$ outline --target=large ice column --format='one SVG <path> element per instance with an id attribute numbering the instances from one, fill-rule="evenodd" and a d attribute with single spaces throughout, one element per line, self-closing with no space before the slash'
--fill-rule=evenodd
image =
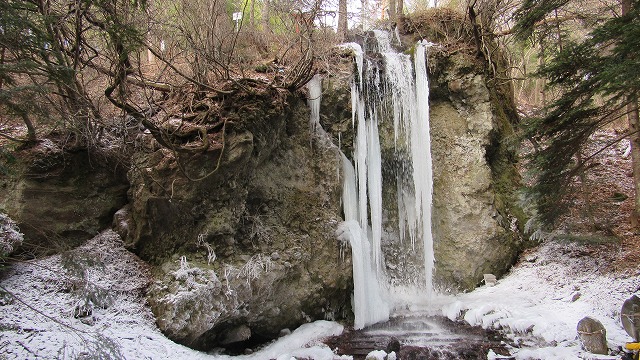
<path id="1" fill-rule="evenodd" d="M 412 66 L 411 59 L 404 54 L 392 51 L 389 44 L 378 45 L 385 60 L 386 70 L 386 79 L 392 100 L 395 137 L 397 146 L 408 146 L 412 169 L 398 169 L 398 200 L 400 237 L 404 238 L 404 231 L 408 232 L 413 244 L 418 239 L 422 240 L 422 245 L 424 253 L 425 286 L 427 298 L 432 296 L 433 288 L 432 282 L 434 261 L 431 216 L 433 184 L 429 116 L 429 89 L 426 62 L 426 43 L 421 41 L 416 45 L 414 61 L 415 67 L 415 78 L 407 74 L 412 74 Z M 375 34 L 378 42 L 388 42 L 389 37 L 377 32 Z M 403 175 L 409 170 L 413 182 L 407 182 Z M 404 137 L 401 141 L 404 145 L 398 145 L 398 137 Z"/>
<path id="2" fill-rule="evenodd" d="M 411 124 L 411 146 L 415 195 L 416 203 L 415 202 L 416 213 L 421 215 L 421 232 L 423 244 L 427 298 L 433 298 L 433 280 L 434 262 L 432 226 L 432 211 L 433 181 L 429 111 L 429 86 L 427 74 L 425 41 L 421 41 L 417 44 L 415 52 L 416 94 L 416 115 Z"/>
<path id="3" fill-rule="evenodd" d="M 351 163 L 344 153 L 340 152 L 341 156 L 342 172 L 343 179 L 342 180 L 342 202 L 345 221 L 358 221 L 359 217 L 358 212 L 358 198 L 357 187 L 355 181 L 355 171 Z"/>
<path id="4" fill-rule="evenodd" d="M 382 236 L 382 214 L 383 210 L 382 199 L 382 166 L 380 142 L 377 119 L 373 118 L 367 124 L 367 134 L 358 134 L 359 137 L 364 135 L 368 137 L 367 145 L 368 145 L 366 158 L 368 165 L 367 179 L 369 204 L 372 248 L 372 258 L 376 273 L 381 273 L 383 264 L 381 240 Z"/>

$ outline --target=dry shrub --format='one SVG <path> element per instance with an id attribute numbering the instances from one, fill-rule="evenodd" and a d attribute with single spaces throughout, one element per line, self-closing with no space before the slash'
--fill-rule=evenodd
<path id="1" fill-rule="evenodd" d="M 417 35 L 421 38 L 440 45 L 448 49 L 450 52 L 454 50 L 465 50 L 474 49 L 474 40 L 472 27 L 465 14 L 455 10 L 447 8 L 428 8 L 419 10 L 405 18 L 404 28 L 406 33 Z"/>

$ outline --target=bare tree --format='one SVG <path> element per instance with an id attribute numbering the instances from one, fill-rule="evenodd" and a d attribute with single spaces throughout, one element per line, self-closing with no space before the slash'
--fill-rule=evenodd
<path id="1" fill-rule="evenodd" d="M 397 2 L 396 21 L 396 25 L 398 29 L 398 31 L 402 32 L 403 30 L 403 24 L 404 8 L 404 4 L 403 0 L 396 0 Z"/>
<path id="2" fill-rule="evenodd" d="M 634 209 L 631 218 L 631 222 L 634 228 L 637 228 L 640 224 L 640 120 L 638 104 L 638 97 L 636 93 L 627 96 L 627 117 L 629 125 L 629 138 L 631 145 L 632 164 L 635 194 L 634 203 Z M 622 0 L 621 6 L 622 10 L 622 16 L 629 14 L 632 9 L 632 0 Z"/>
<path id="3" fill-rule="evenodd" d="M 396 0 L 389 0 L 388 3 L 388 15 L 391 22 L 394 23 L 397 21 L 397 5 Z"/>
<path id="4" fill-rule="evenodd" d="M 338 23 L 337 32 L 339 40 L 343 41 L 346 37 L 348 26 L 347 2 L 347 0 L 339 0 L 338 7 Z"/>

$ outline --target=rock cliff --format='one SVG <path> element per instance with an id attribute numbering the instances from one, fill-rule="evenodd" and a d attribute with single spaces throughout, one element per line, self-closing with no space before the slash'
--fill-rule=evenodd
<path id="1" fill-rule="evenodd" d="M 32 256 L 38 256 L 60 252 L 72 248 L 93 237 L 111 224 L 113 214 L 127 202 L 126 194 L 128 187 L 124 170 L 120 167 L 106 162 L 103 158 L 93 155 L 83 148 L 76 148 L 58 140 L 45 139 L 34 146 L 14 152 L 12 162 L 8 164 L 6 174 L 0 178 L 0 208 L 16 221 L 25 238 L 22 249 Z"/>
<path id="2" fill-rule="evenodd" d="M 226 120 L 224 148 L 212 146 L 210 150 L 187 159 L 164 148 L 155 147 L 150 134 L 143 136 L 142 142 L 149 145 L 148 150 L 138 154 L 130 171 L 130 205 L 116 215 L 116 225 L 129 247 L 145 260 L 155 265 L 154 282 L 148 292 L 150 303 L 160 329 L 172 339 L 195 348 L 206 349 L 222 345 L 230 347 L 275 338 L 283 328 L 294 328 L 310 320 L 343 318 L 349 315 L 351 286 L 351 263 L 334 234 L 341 217 L 340 202 L 341 183 L 337 171 L 339 158 L 335 148 L 314 140 L 308 125 L 308 109 L 300 96 L 280 91 L 252 81 L 217 104 L 222 108 L 218 115 Z"/>
<path id="3" fill-rule="evenodd" d="M 524 245 L 522 231 L 526 219 L 520 205 L 517 192 L 520 186 L 520 177 L 516 167 L 517 158 L 514 145 L 514 127 L 518 120 L 510 84 L 496 81 L 495 71 L 504 71 L 504 65 L 497 52 L 494 65 L 476 52 L 471 32 L 464 23 L 462 15 L 445 10 L 422 13 L 407 19 L 406 31 L 402 39 L 407 48 L 423 37 L 435 43 L 428 51 L 430 91 L 430 122 L 432 146 L 434 187 L 432 225 L 434 241 L 435 265 L 435 284 L 440 291 L 451 292 L 468 291 L 480 285 L 485 273 L 504 274 L 511 266 Z M 387 257 L 395 260 L 387 263 L 387 272 L 393 277 L 399 267 L 415 266 L 415 260 L 405 259 L 411 256 L 405 245 L 399 245 L 397 195 L 393 171 L 384 171 L 401 165 L 396 157 L 393 125 L 389 117 L 380 122 L 383 175 L 384 221 L 383 247 Z M 348 77 L 339 71 L 331 71 L 326 76 L 324 102 L 320 121 L 332 135 L 334 143 L 341 142 L 343 151 L 351 158 L 354 134 L 349 103 Z M 446 32 L 456 31 L 459 35 L 453 43 Z M 343 65 L 352 61 L 348 54 L 341 53 Z M 372 34 L 365 34 L 360 41 L 371 42 Z M 415 248 L 412 253 L 422 253 L 421 249 Z M 369 61 L 380 61 L 374 57 Z"/>

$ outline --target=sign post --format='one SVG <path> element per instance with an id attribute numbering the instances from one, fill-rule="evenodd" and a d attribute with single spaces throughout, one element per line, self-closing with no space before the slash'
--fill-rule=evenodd
<path id="1" fill-rule="evenodd" d="M 236 31 L 239 31 L 239 23 L 242 18 L 242 12 L 234 12 L 232 15 L 232 19 L 235 23 L 235 27 Z"/>

